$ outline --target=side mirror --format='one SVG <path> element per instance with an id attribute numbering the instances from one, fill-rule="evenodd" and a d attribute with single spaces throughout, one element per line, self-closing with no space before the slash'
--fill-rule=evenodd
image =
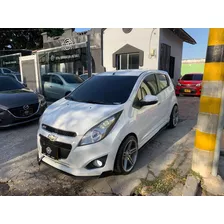
<path id="1" fill-rule="evenodd" d="M 146 95 L 142 101 L 141 102 L 141 106 L 153 105 L 158 103 L 158 98 L 156 96 L 152 95 Z"/>

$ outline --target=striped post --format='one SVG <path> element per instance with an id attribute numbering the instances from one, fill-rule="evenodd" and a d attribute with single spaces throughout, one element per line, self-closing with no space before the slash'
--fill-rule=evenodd
<path id="1" fill-rule="evenodd" d="M 196 172 L 200 173 L 204 177 L 208 176 L 212 173 L 215 177 L 217 174 L 217 170 L 219 158 L 219 154 L 221 138 L 223 127 L 223 102 L 224 98 L 223 94 L 224 74 L 224 29 L 220 29 L 212 28 L 209 32 L 208 46 L 207 51 L 202 87 L 197 125 L 196 129 L 195 144 L 192 163 L 192 169 Z"/>

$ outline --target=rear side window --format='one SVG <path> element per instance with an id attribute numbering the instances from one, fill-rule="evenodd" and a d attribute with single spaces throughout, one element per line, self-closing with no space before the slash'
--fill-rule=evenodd
<path id="1" fill-rule="evenodd" d="M 168 87 L 169 85 L 168 79 L 167 79 L 166 75 L 162 74 L 157 74 L 158 82 L 158 83 L 160 90 L 161 91 Z"/>
<path id="2" fill-rule="evenodd" d="M 3 72 L 6 73 L 11 73 L 11 71 L 7 69 L 4 69 L 3 67 Z"/>

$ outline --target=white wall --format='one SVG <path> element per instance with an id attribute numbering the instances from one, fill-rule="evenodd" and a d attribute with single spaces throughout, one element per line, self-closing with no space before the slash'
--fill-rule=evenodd
<path id="1" fill-rule="evenodd" d="M 180 77 L 181 73 L 182 56 L 183 42 L 183 41 L 169 30 L 164 28 L 165 29 L 160 29 L 160 43 L 164 43 L 171 46 L 171 56 L 175 57 L 175 61 L 174 78 L 174 83 L 176 83 L 178 78 Z"/>
<path id="2" fill-rule="evenodd" d="M 143 67 L 140 67 L 140 69 L 158 69 L 159 36 L 160 30 L 161 29 L 143 28 L 134 28 L 131 32 L 127 34 L 123 32 L 122 28 L 108 28 L 104 31 L 103 40 L 103 62 L 104 66 L 106 69 L 106 71 L 113 71 L 117 69 L 113 67 L 113 62 L 112 57 L 114 52 L 115 52 L 121 48 L 125 45 L 128 44 L 141 50 L 144 51 L 144 60 Z M 149 55 L 150 51 L 150 49 L 156 49 L 156 57 L 152 57 L 152 59 Z"/>

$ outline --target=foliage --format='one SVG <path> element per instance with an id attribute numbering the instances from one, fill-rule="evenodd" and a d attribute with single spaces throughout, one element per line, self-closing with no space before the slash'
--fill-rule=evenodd
<path id="1" fill-rule="evenodd" d="M 64 30 L 61 28 L 45 28 L 41 29 L 35 28 L 26 28 L 28 29 L 22 28 L 1 28 L 0 31 L 0 50 L 13 49 L 27 49 L 32 50 L 39 49 L 43 47 L 43 39 L 41 33 L 46 32 L 47 32 L 50 37 L 63 35 Z"/>

